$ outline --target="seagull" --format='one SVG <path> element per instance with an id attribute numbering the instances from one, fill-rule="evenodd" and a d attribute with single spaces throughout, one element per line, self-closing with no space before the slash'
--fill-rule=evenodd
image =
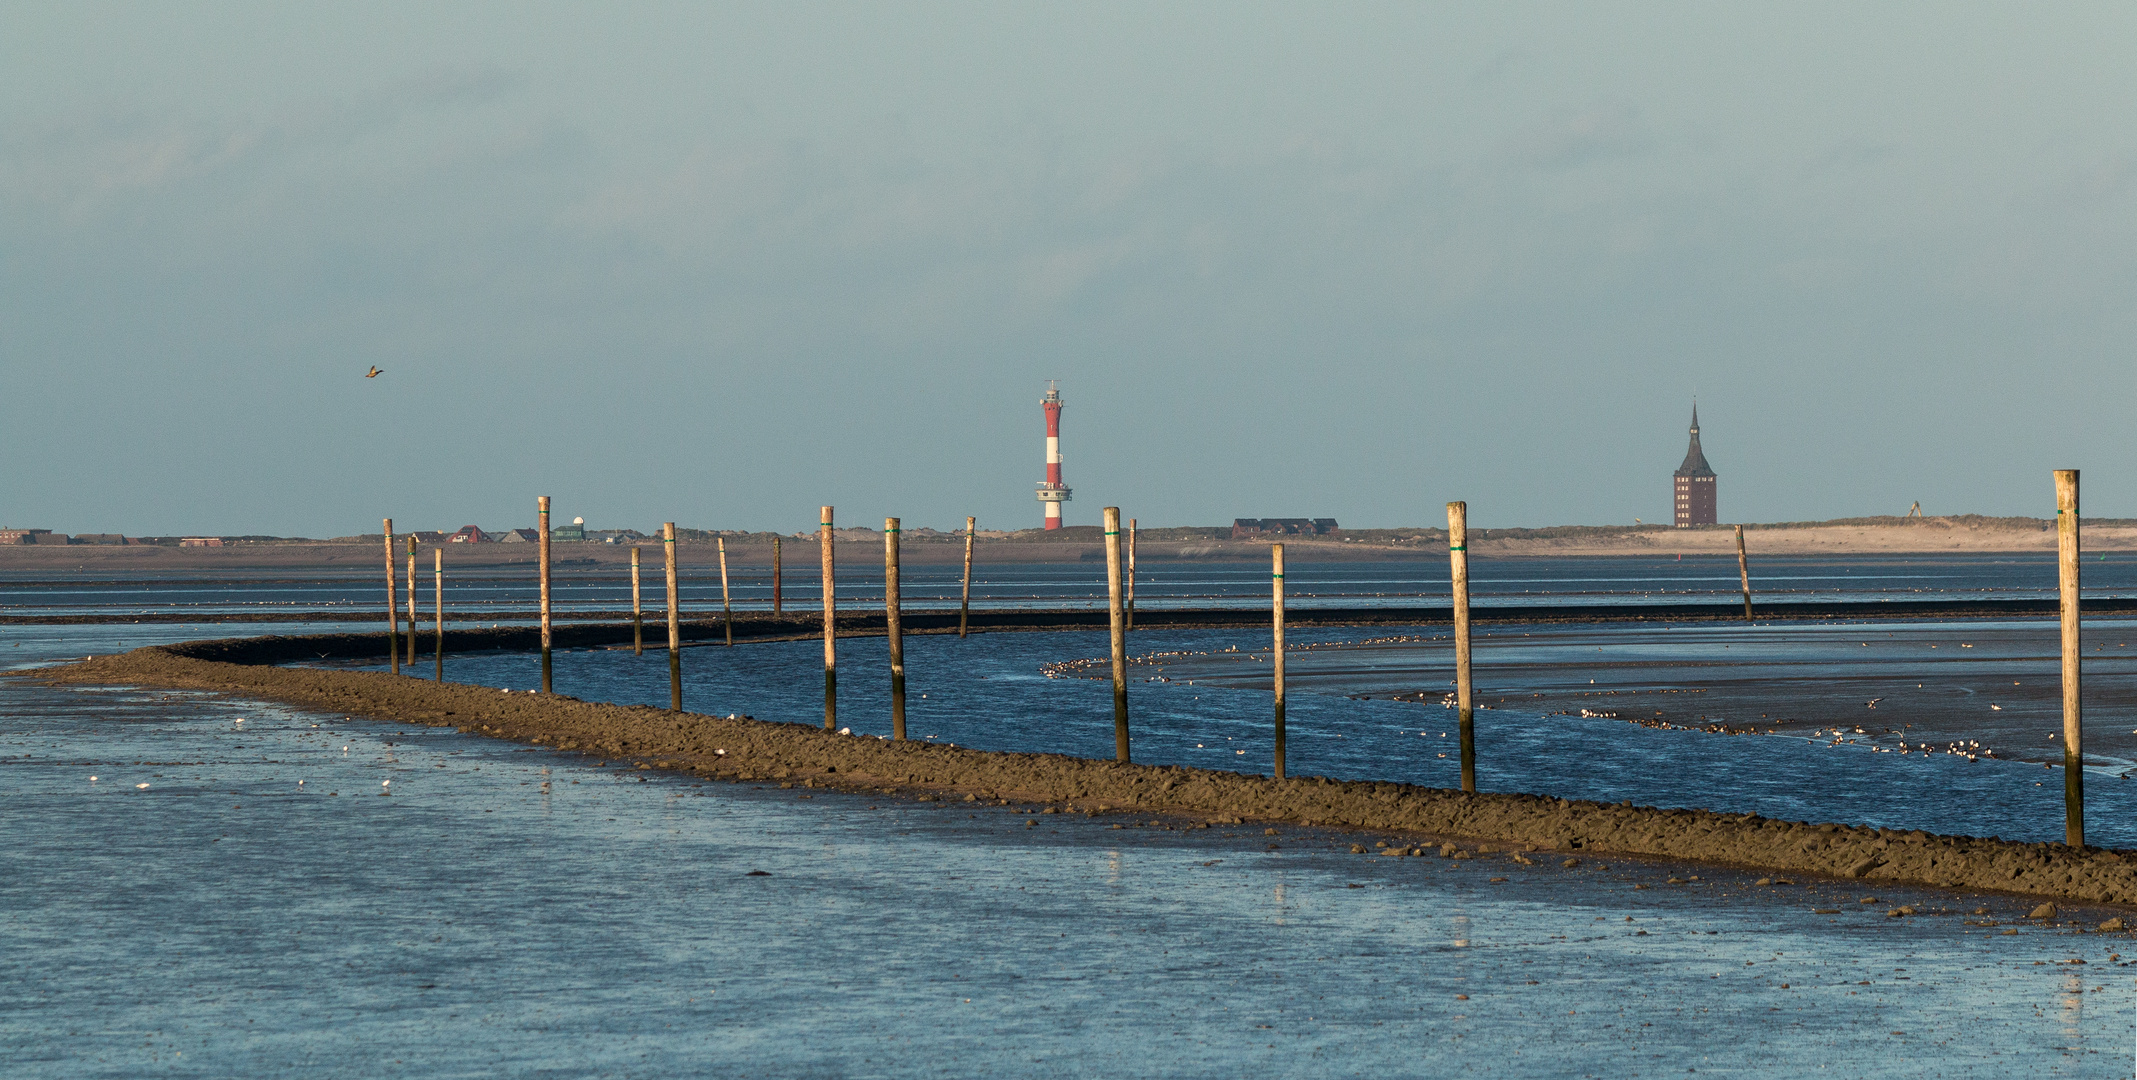
<path id="1" fill-rule="evenodd" d="M 381 369 L 375 366 L 371 366 L 365 377 L 367 378 L 374 378 L 383 373 Z"/>
<path id="2" fill-rule="evenodd" d="M 1883 696 L 1882 697 L 1870 699 L 1866 704 L 1868 708 L 1874 709 L 1879 701 L 1884 700 Z"/>

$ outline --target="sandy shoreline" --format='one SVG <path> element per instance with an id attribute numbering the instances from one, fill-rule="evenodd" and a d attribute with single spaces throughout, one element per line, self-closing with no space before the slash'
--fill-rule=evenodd
<path id="1" fill-rule="evenodd" d="M 1397 783 L 1306 778 L 1284 780 L 1176 766 L 1143 766 L 1046 754 L 981 751 L 936 744 L 837 735 L 809 726 L 606 704 L 366 672 L 287 668 L 242 661 L 259 646 L 239 639 L 150 648 L 23 674 L 57 684 L 142 685 L 220 692 L 399 723 L 426 724 L 730 781 L 757 780 L 924 798 L 1007 799 L 1081 811 L 1127 810 L 1356 830 L 1425 854 L 1446 841 L 1511 845 L 1557 858 L 1606 853 L 1749 867 L 1776 872 L 2019 893 L 2099 903 L 2137 904 L 2137 855 L 2117 852 L 1760 818 L 1756 815 L 1615 805 L 1518 794 L 1474 794 Z"/>
<path id="2" fill-rule="evenodd" d="M 2051 553 L 2057 544 L 2052 519 L 1962 517 L 1745 525 L 1748 547 L 1754 556 Z M 293 570 L 345 572 L 379 567 L 385 555 L 377 543 L 349 541 L 236 543 L 219 549 L 142 546 L 0 546 L 0 573 L 197 573 Z M 1677 529 L 1648 526 L 1577 526 L 1531 529 L 1497 529 L 1472 526 L 1469 551 L 1478 558 L 1731 556 L 1735 531 L 1729 526 Z M 1293 561 L 1374 562 L 1445 558 L 1443 531 L 1422 528 L 1354 530 L 1337 537 L 1282 537 Z M 974 557 L 981 564 L 1100 562 L 1103 542 L 1096 528 L 1079 527 L 1046 536 L 1024 533 L 980 537 Z M 1231 540 L 1206 529 L 1149 529 L 1139 539 L 1138 560 L 1158 565 L 1173 561 L 1249 561 L 1265 559 L 1269 539 Z M 517 544 L 441 545 L 449 568 L 533 568 L 537 545 Z M 560 569 L 622 569 L 629 563 L 631 544 L 561 543 L 553 546 Z M 900 556 L 909 565 L 949 565 L 962 561 L 962 539 L 945 534 L 907 533 Z M 2086 524 L 2083 541 L 2088 551 L 2137 551 L 2137 525 L 2115 521 Z M 835 555 L 842 565 L 881 564 L 881 536 L 866 529 L 841 529 Z M 769 533 L 735 534 L 727 540 L 731 560 L 739 566 L 769 566 L 773 554 Z M 814 569 L 819 551 L 813 537 L 785 539 L 782 558 L 791 573 Z M 690 569 L 717 565 L 717 548 L 711 539 L 679 542 L 678 561 Z M 659 543 L 645 544 L 649 566 L 659 564 Z"/>

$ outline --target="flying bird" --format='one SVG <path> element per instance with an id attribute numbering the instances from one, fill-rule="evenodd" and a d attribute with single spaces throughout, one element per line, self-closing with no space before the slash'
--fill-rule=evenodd
<path id="1" fill-rule="evenodd" d="M 381 369 L 372 365 L 365 377 L 368 378 L 374 378 L 383 373 Z"/>

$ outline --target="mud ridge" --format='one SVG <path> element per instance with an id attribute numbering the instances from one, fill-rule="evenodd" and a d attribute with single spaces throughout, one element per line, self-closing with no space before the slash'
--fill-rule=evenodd
<path id="1" fill-rule="evenodd" d="M 1530 846 L 1531 850 L 1648 856 L 1844 878 L 2023 893 L 2101 903 L 2137 904 L 2137 854 L 1769 819 L 1757 815 L 1606 804 L 1521 794 L 1476 794 L 1390 782 L 1270 778 L 1179 766 L 1137 765 L 1048 754 L 983 751 L 940 744 L 837 735 L 811 726 L 608 704 L 369 672 L 277 667 L 210 659 L 184 652 L 274 652 L 266 642 L 149 647 L 17 675 L 57 684 L 140 685 L 214 691 L 402 723 L 419 723 L 721 779 L 768 781 L 855 791 L 1064 803 L 1080 809 L 1168 813 L 1388 833 L 1412 833 Z"/>

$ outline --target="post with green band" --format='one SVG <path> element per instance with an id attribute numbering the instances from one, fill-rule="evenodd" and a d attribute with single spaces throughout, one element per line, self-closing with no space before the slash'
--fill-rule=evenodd
<path id="1" fill-rule="evenodd" d="M 391 518 L 385 518 L 383 524 L 386 577 L 388 588 L 387 610 L 389 622 L 388 649 L 390 673 L 399 674 L 399 619 L 397 574 L 394 563 L 393 523 Z"/>
<path id="2" fill-rule="evenodd" d="M 1469 578 L 1466 547 L 1466 502 L 1456 501 L 1447 503 L 1455 650 L 1461 785 L 1464 792 L 1476 792 L 1472 677 L 1469 596 Z"/>
<path id="3" fill-rule="evenodd" d="M 552 655 L 551 560 L 550 496 L 538 496 L 538 548 L 541 690 L 546 694 L 552 691 Z"/>
<path id="4" fill-rule="evenodd" d="M 679 577 L 677 562 L 677 540 L 675 523 L 668 522 L 663 524 L 662 534 L 666 556 L 666 616 L 668 635 L 669 669 L 671 684 L 671 710 L 682 711 L 682 689 L 680 651 Z"/>
<path id="5" fill-rule="evenodd" d="M 2084 847 L 2084 824 L 2080 679 L 2081 663 L 2080 587 L 2079 470 L 2058 470 L 2054 472 L 2057 505 L 2063 726 L 2066 820 L 2066 843 L 2073 848 Z"/>
<path id="6" fill-rule="evenodd" d="M 1120 510 L 1116 507 L 1106 507 L 1103 512 L 1109 595 L 1110 651 L 1112 672 L 1117 761 L 1126 762 L 1131 761 L 1127 697 L 1125 633 L 1122 570 L 1122 549 L 1120 533 Z"/>
<path id="7" fill-rule="evenodd" d="M 885 547 L 885 595 L 888 654 L 890 664 L 892 737 L 895 742 L 906 739 L 905 713 L 905 669 L 902 646 L 900 545 L 900 518 L 886 518 L 884 535 Z"/>
<path id="8" fill-rule="evenodd" d="M 1284 548 L 1281 543 L 1271 544 L 1272 564 L 1273 686 L 1274 696 L 1274 778 L 1282 779 L 1286 777 L 1285 740 L 1285 698 L 1286 692 L 1285 659 Z"/>
<path id="9" fill-rule="evenodd" d="M 836 726 L 835 664 L 836 660 L 835 627 L 833 506 L 823 506 L 821 510 L 820 528 L 822 579 L 825 693 L 824 730 L 834 730 Z"/>

